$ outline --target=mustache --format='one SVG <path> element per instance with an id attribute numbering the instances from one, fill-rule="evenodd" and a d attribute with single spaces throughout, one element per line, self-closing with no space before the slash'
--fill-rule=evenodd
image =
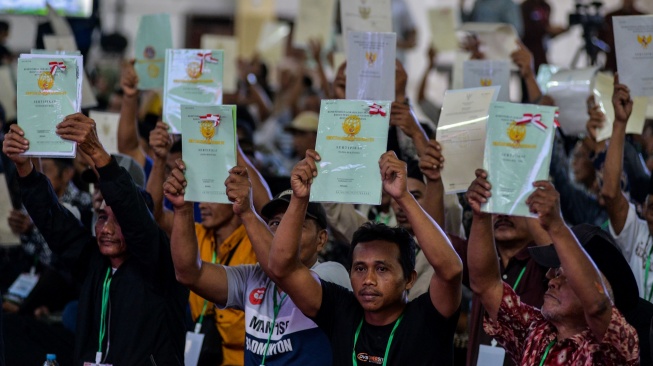
<path id="1" fill-rule="evenodd" d="M 510 225 L 508 226 L 514 227 L 514 225 L 512 221 L 504 216 L 500 216 L 494 223 L 493 228 L 495 229 L 499 226 L 503 224 Z"/>

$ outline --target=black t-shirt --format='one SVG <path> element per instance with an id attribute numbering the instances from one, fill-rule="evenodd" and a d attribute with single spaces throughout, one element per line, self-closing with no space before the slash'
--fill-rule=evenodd
<path id="1" fill-rule="evenodd" d="M 444 318 L 434 307 L 427 292 L 407 304 L 403 314 L 403 318 L 397 328 L 390 348 L 387 365 L 453 365 L 453 338 L 459 315 L 459 310 L 448 318 Z M 334 365 L 351 365 L 354 336 L 357 328 L 363 318 L 363 310 L 353 293 L 342 287 L 327 281 L 322 281 L 322 301 L 320 309 L 314 320 L 331 340 Z M 363 323 L 356 347 L 357 365 L 382 365 L 387 342 L 395 322 L 379 327 Z"/>

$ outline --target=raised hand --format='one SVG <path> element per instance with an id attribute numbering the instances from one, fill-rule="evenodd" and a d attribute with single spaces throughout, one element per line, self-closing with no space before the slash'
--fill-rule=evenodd
<path id="1" fill-rule="evenodd" d="M 595 100 L 593 95 L 590 95 L 587 101 L 587 110 L 590 117 L 586 124 L 586 128 L 588 135 L 592 140 L 596 141 L 597 137 L 598 130 L 604 126 L 605 120 L 605 114 L 601 111 L 600 106 L 596 104 Z"/>
<path id="2" fill-rule="evenodd" d="M 61 138 L 78 143 L 78 148 L 90 157 L 96 166 L 103 166 L 107 164 L 111 158 L 100 142 L 97 134 L 95 121 L 81 113 L 77 113 L 66 116 L 63 121 L 56 126 L 56 132 Z"/>
<path id="3" fill-rule="evenodd" d="M 473 213 L 478 216 L 485 215 L 487 214 L 483 212 L 482 213 L 481 208 L 482 204 L 486 203 L 491 196 L 491 184 L 487 180 L 487 172 L 482 169 L 477 169 L 475 172 L 476 178 L 471 184 L 466 194 L 467 199 L 469 204 L 472 209 Z"/>
<path id="4" fill-rule="evenodd" d="M 5 138 L 3 142 L 3 153 L 7 155 L 16 165 L 20 170 L 20 167 L 27 167 L 30 163 L 28 157 L 20 156 L 29 149 L 29 141 L 24 136 L 24 131 L 16 124 L 12 124 L 7 134 L 5 134 Z"/>
<path id="5" fill-rule="evenodd" d="M 615 123 L 627 123 L 628 120 L 632 112 L 633 104 L 633 100 L 631 99 L 630 92 L 629 88 L 625 85 L 619 83 L 619 78 L 618 74 L 615 74 L 614 81 L 614 91 L 613 95 L 612 100 L 614 106 L 615 116 Z"/>
<path id="6" fill-rule="evenodd" d="M 168 133 L 169 125 L 161 121 L 158 121 L 154 129 L 150 133 L 149 140 L 149 144 L 153 150 L 154 154 L 157 158 L 165 160 L 169 153 L 170 149 L 172 145 L 172 136 Z"/>
<path id="7" fill-rule="evenodd" d="M 182 208 L 186 203 L 184 198 L 185 188 L 188 185 L 184 173 L 186 168 L 184 163 L 180 158 L 175 161 L 176 166 L 163 184 L 163 189 L 165 197 L 170 201 L 175 208 Z"/>
<path id="8" fill-rule="evenodd" d="M 131 59 L 131 60 L 124 62 L 122 66 L 120 85 L 125 96 L 130 97 L 136 96 L 138 93 L 137 87 L 139 79 L 134 67 L 135 59 Z"/>
<path id="9" fill-rule="evenodd" d="M 548 231 L 565 225 L 560 210 L 560 198 L 559 194 L 551 183 L 547 181 L 537 181 L 532 184 L 537 189 L 527 198 L 526 203 L 529 207 L 530 212 L 538 215 L 538 217 L 541 227 Z"/>
<path id="10" fill-rule="evenodd" d="M 22 234 L 27 234 L 33 227 L 33 223 L 30 217 L 19 210 L 11 210 L 8 219 L 8 223 L 10 228 L 12 232 L 19 235 Z"/>
<path id="11" fill-rule="evenodd" d="M 254 212 L 252 196 L 252 187 L 248 175 L 247 167 L 235 166 L 229 172 L 229 176 L 225 182 L 227 198 L 233 203 L 233 211 L 236 215 L 241 216 L 247 213 Z"/>
<path id="12" fill-rule="evenodd" d="M 388 151 L 381 156 L 379 163 L 381 173 L 383 189 L 388 194 L 394 199 L 398 201 L 402 196 L 409 193 L 407 190 L 407 164 L 397 158 L 396 154 L 392 151 Z"/>
<path id="13" fill-rule="evenodd" d="M 398 127 L 408 136 L 412 138 L 423 133 L 422 129 L 417 118 L 411 109 L 410 106 L 404 103 L 394 101 L 391 106 L 390 117 L 390 125 Z"/>
<path id="14" fill-rule="evenodd" d="M 519 67 L 520 75 L 524 78 L 532 76 L 534 72 L 533 55 L 523 43 L 519 40 L 517 40 L 518 49 L 511 54 L 512 61 Z"/>
<path id="15" fill-rule="evenodd" d="M 426 178 L 432 181 L 436 181 L 441 179 L 441 169 L 443 168 L 444 158 L 441 151 L 441 147 L 439 143 L 434 140 L 430 140 L 424 155 L 420 158 L 419 163 L 419 168 Z"/>
<path id="16" fill-rule="evenodd" d="M 293 195 L 298 198 L 308 198 L 310 194 L 310 190 L 313 180 L 313 178 L 317 176 L 317 171 L 316 162 L 321 159 L 318 153 L 315 150 L 309 149 L 306 152 L 306 157 L 295 165 L 291 173 L 291 187 L 293 191 Z"/>
<path id="17" fill-rule="evenodd" d="M 310 39 L 308 42 L 308 47 L 313 58 L 316 62 L 321 62 L 322 43 L 320 39 Z"/>

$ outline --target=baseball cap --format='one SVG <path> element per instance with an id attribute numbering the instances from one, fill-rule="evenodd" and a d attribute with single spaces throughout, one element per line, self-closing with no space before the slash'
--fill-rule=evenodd
<path id="1" fill-rule="evenodd" d="M 114 157 L 119 165 L 127 170 L 135 184 L 141 188 L 145 188 L 145 174 L 143 169 L 134 159 L 127 155 L 116 153 L 112 153 L 111 156 Z M 93 184 L 98 182 L 98 177 L 95 172 L 92 168 L 88 168 L 81 174 L 81 178 L 84 182 L 88 183 Z"/>
<path id="2" fill-rule="evenodd" d="M 318 128 L 319 118 L 319 114 L 311 111 L 304 111 L 297 115 L 288 126 L 284 128 L 288 132 L 298 131 L 311 132 L 316 132 Z"/>
<path id="3" fill-rule="evenodd" d="M 627 313 L 636 307 L 639 297 L 638 287 L 633 273 L 628 263 L 611 235 L 597 226 L 588 224 L 578 224 L 571 229 L 580 243 L 597 267 L 610 283 L 614 295 L 615 305 L 622 313 Z M 560 268 L 560 261 L 554 246 L 549 244 L 548 246 L 537 246 L 528 248 L 531 256 L 538 264 L 550 268 Z"/>
<path id="4" fill-rule="evenodd" d="M 290 201 L 292 194 L 292 190 L 288 189 L 278 194 L 262 208 L 261 213 L 265 219 L 269 219 L 276 213 L 281 210 L 285 211 Z M 307 209 L 306 216 L 311 218 L 317 221 L 321 228 L 326 229 L 327 225 L 327 218 L 325 210 L 321 204 L 316 202 L 309 202 Z"/>

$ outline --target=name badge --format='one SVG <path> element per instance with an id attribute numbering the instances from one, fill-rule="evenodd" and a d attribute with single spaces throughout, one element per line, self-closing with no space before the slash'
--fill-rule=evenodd
<path id="1" fill-rule="evenodd" d="M 18 277 L 11 286 L 8 291 L 11 294 L 19 297 L 23 299 L 27 298 L 38 282 L 39 279 L 39 275 L 32 273 L 24 273 L 18 276 Z"/>
<path id="2" fill-rule="evenodd" d="M 197 366 L 197 365 L 202 347 L 204 336 L 204 334 L 192 332 L 187 332 L 184 353 L 185 366 Z"/>
<path id="3" fill-rule="evenodd" d="M 504 361 L 505 357 L 505 350 L 501 347 L 497 346 L 497 341 L 493 339 L 492 342 L 492 346 L 484 345 L 480 345 L 478 357 L 477 366 L 503 366 Z"/>

